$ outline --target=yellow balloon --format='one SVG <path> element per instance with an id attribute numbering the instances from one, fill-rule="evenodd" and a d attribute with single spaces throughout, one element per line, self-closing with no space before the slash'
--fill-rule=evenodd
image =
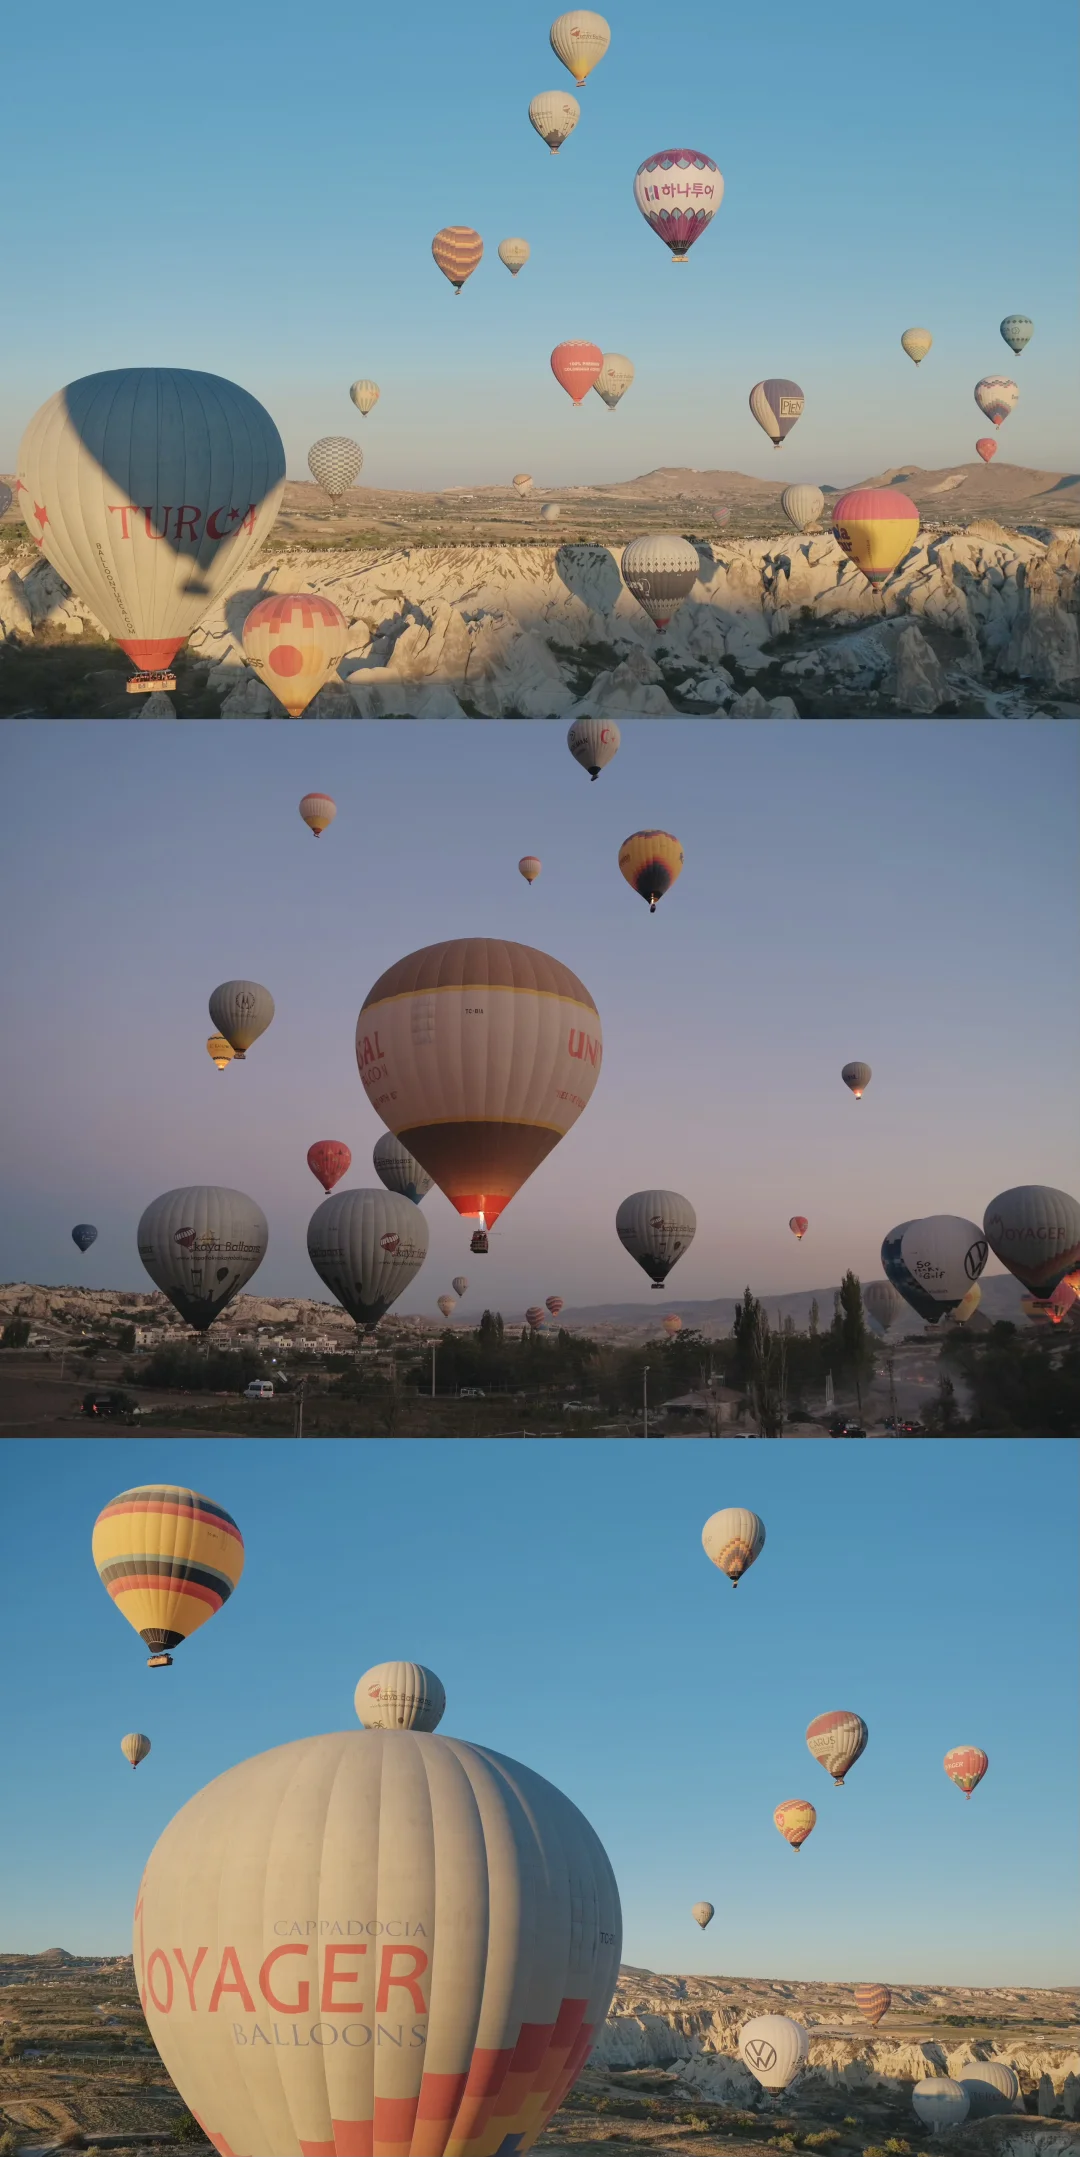
<path id="1" fill-rule="evenodd" d="M 234 1058 L 235 1051 L 220 1033 L 210 1036 L 206 1043 L 207 1051 L 219 1071 L 224 1070 Z"/>
<path id="2" fill-rule="evenodd" d="M 192 1490 L 172 1485 L 149 1485 L 125 1491 L 104 1508 L 94 1525 L 92 1544 L 94 1562 L 103 1583 L 122 1614 L 153 1652 L 150 1664 L 172 1662 L 168 1650 L 182 1642 L 216 1613 L 237 1586 L 243 1571 L 244 1545 L 238 1526 L 222 1506 Z"/>
<path id="3" fill-rule="evenodd" d="M 925 328 L 913 327 L 902 333 L 901 346 L 917 366 L 932 346 L 932 336 Z"/>
<path id="4" fill-rule="evenodd" d="M 684 858 L 681 844 L 672 834 L 656 830 L 633 833 L 624 843 L 619 852 L 619 867 L 625 879 L 649 904 L 650 912 L 654 913 L 659 900 L 677 879 L 682 870 Z"/>

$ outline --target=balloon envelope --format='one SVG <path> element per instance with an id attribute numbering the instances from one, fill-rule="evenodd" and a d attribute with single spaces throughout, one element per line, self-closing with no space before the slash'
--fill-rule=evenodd
<path id="1" fill-rule="evenodd" d="M 901 344 L 906 354 L 918 365 L 932 346 L 932 334 L 924 328 L 914 327 L 905 331 L 901 337 Z"/>
<path id="2" fill-rule="evenodd" d="M 699 1926 L 703 1929 L 710 1923 L 715 1913 L 713 1904 L 706 1902 L 699 1902 L 692 1906 L 691 1914 Z"/>
<path id="3" fill-rule="evenodd" d="M 1015 313 L 1004 318 L 1000 325 L 1000 334 L 1015 354 L 1021 353 L 1032 336 L 1034 325 L 1030 318 Z"/>
<path id="4" fill-rule="evenodd" d="M 545 1307 L 553 1318 L 557 1318 L 564 1307 L 564 1299 L 556 1295 L 545 1298 Z"/>
<path id="5" fill-rule="evenodd" d="M 365 1729 L 403 1729 L 433 1732 L 445 1713 L 445 1691 L 439 1678 L 426 1667 L 411 1662 L 397 1661 L 374 1666 L 361 1677 L 355 1690 L 354 1703 L 358 1718 Z"/>
<path id="6" fill-rule="evenodd" d="M 340 1141 L 325 1140 L 314 1143 L 307 1151 L 307 1163 L 311 1171 L 328 1194 L 351 1166 L 352 1157 L 349 1147 Z"/>
<path id="7" fill-rule="evenodd" d="M 331 797 L 323 794 L 313 793 L 304 796 L 299 805 L 299 814 L 317 838 L 336 817 L 336 805 Z"/>
<path id="8" fill-rule="evenodd" d="M 119 1610 L 153 1652 L 160 1653 L 179 1644 L 215 1615 L 237 1586 L 243 1572 L 244 1548 L 241 1532 L 230 1514 L 214 1500 L 183 1486 L 156 1484 L 136 1487 L 121 1493 L 102 1510 L 95 1523 L 92 1540 L 93 1562 L 106 1589 Z"/>
<path id="9" fill-rule="evenodd" d="M 437 265 L 459 294 L 464 283 L 475 270 L 483 256 L 483 242 L 477 231 L 467 227 L 445 227 L 438 232 L 432 242 L 432 255 Z"/>
<path id="10" fill-rule="evenodd" d="M 562 15 L 553 22 L 549 33 L 552 49 L 572 74 L 578 86 L 582 86 L 590 73 L 607 52 L 610 41 L 610 28 L 603 16 L 591 10 L 572 10 Z"/>
<path id="11" fill-rule="evenodd" d="M 786 378 L 768 378 L 755 384 L 749 395 L 749 405 L 752 415 L 778 449 L 803 412 L 805 400 L 804 395 L 798 384 Z"/>
<path id="12" fill-rule="evenodd" d="M 97 1227 L 88 1223 L 79 1223 L 74 1226 L 71 1232 L 72 1238 L 80 1252 L 85 1252 L 97 1239 L 99 1233 Z"/>
<path id="13" fill-rule="evenodd" d="M 206 1331 L 260 1266 L 268 1245 L 268 1227 L 261 1209 L 247 1194 L 225 1187 L 181 1187 L 162 1194 L 144 1210 L 137 1231 L 139 1257 L 147 1273 L 194 1330 Z"/>
<path id="14" fill-rule="evenodd" d="M 363 466 L 363 451 L 359 444 L 350 438 L 335 436 L 321 438 L 313 443 L 308 453 L 308 464 L 313 477 L 335 504 L 353 484 Z"/>
<path id="15" fill-rule="evenodd" d="M 808 1801 L 790 1800 L 781 1803 L 774 1811 L 774 1823 L 781 1834 L 793 1849 L 798 1850 L 814 1828 L 817 1819 L 816 1810 Z"/>
<path id="16" fill-rule="evenodd" d="M 659 629 L 665 627 L 692 590 L 700 575 L 700 561 L 696 547 L 680 534 L 663 533 L 645 535 L 629 543 L 621 556 L 621 572 L 625 585 Z"/>
<path id="17" fill-rule="evenodd" d="M 433 1179 L 394 1134 L 388 1131 L 379 1138 L 373 1150 L 373 1164 L 381 1181 L 387 1189 L 406 1197 L 414 1204 L 419 1204 L 432 1188 Z"/>
<path id="18" fill-rule="evenodd" d="M 526 856 L 521 858 L 518 865 L 519 874 L 531 885 L 540 875 L 542 864 L 536 856 Z"/>
<path id="19" fill-rule="evenodd" d="M 237 979 L 220 984 L 209 998 L 209 1014 L 215 1026 L 232 1048 L 237 1060 L 245 1060 L 246 1051 L 265 1031 L 273 1020 L 275 1009 L 273 997 L 263 985 L 244 979 Z"/>
<path id="20" fill-rule="evenodd" d="M 528 117 L 535 130 L 546 143 L 553 154 L 557 153 L 562 144 L 575 129 L 580 118 L 580 106 L 570 94 L 562 91 L 539 93 L 532 99 L 528 108 Z"/>
<path id="21" fill-rule="evenodd" d="M 841 1072 L 842 1081 L 853 1093 L 856 1099 L 860 1099 L 872 1076 L 871 1067 L 862 1062 L 852 1062 L 844 1065 Z"/>
<path id="22" fill-rule="evenodd" d="M 292 718 L 301 716 L 336 669 L 349 641 L 349 625 L 338 607 L 330 600 L 311 592 L 295 594 L 273 594 L 256 605 L 244 622 L 242 637 L 245 658 Z"/>
<path id="23" fill-rule="evenodd" d="M 980 1748 L 964 1745 L 952 1749 L 945 1755 L 943 1763 L 944 1771 L 968 1800 L 988 1769 L 988 1757 Z"/>
<path id="24" fill-rule="evenodd" d="M 621 1942 L 619 1897 L 604 1849 L 583 1815 L 541 1776 L 489 1749 L 414 1729 L 332 1733 L 281 1746 L 227 1770 L 189 1801 L 163 1832 L 146 1865 L 136 1906 L 133 1950 L 140 2001 L 165 2069 L 217 2148 L 277 2157 L 338 2150 L 422 2157 L 424 2152 L 528 2151 L 577 2075 L 603 2024 L 616 1982 Z M 316 1928 L 311 1912 L 341 1912 L 341 1936 Z"/>
<path id="25" fill-rule="evenodd" d="M 510 237 L 500 243 L 498 249 L 499 257 L 512 276 L 516 276 L 530 257 L 531 251 L 529 244 L 523 239 L 518 237 Z"/>
<path id="26" fill-rule="evenodd" d="M 446 1294 L 437 1299 L 437 1307 L 447 1321 L 456 1306 L 456 1297 Z"/>
<path id="27" fill-rule="evenodd" d="M 981 438 L 976 441 L 976 451 L 984 463 L 988 465 L 997 453 L 998 443 L 992 438 Z"/>
<path id="28" fill-rule="evenodd" d="M 371 1331 L 417 1275 L 427 1254 L 429 1235 L 426 1219 L 408 1199 L 380 1188 L 376 1190 L 351 1190 L 328 1197 L 316 1209 L 308 1225 L 307 1242 L 309 1260 L 331 1293 L 358 1325 Z"/>
<path id="29" fill-rule="evenodd" d="M 522 472 L 514 475 L 512 484 L 518 493 L 523 496 L 529 493 L 533 485 L 532 475 Z"/>
<path id="30" fill-rule="evenodd" d="M 234 1059 L 235 1053 L 230 1044 L 218 1033 L 208 1038 L 206 1045 L 207 1051 L 218 1070 L 224 1070 Z"/>
<path id="31" fill-rule="evenodd" d="M 856 2006 L 865 2019 L 874 2027 L 878 2025 L 891 2004 L 892 1996 L 890 1988 L 880 1984 L 863 1984 L 854 1986 L 853 1996 Z"/>
<path id="32" fill-rule="evenodd" d="M 551 369 L 556 379 L 570 397 L 575 407 L 580 406 L 599 375 L 603 364 L 603 354 L 598 346 L 586 340 L 568 340 L 555 347 L 550 356 Z"/>
<path id="33" fill-rule="evenodd" d="M 927 1322 L 934 1323 L 959 1305 L 984 1268 L 988 1253 L 987 1240 L 975 1224 L 960 1217 L 942 1215 L 900 1224 L 887 1235 L 881 1249 L 881 1261 L 888 1280 L 911 1307 Z"/>
<path id="34" fill-rule="evenodd" d="M 875 589 L 886 581 L 909 550 L 918 536 L 920 521 L 917 506 L 897 487 L 854 489 L 838 498 L 833 507 L 833 530 L 839 545 Z"/>
<path id="35" fill-rule="evenodd" d="M 371 380 L 362 379 L 351 384 L 350 397 L 363 416 L 367 415 L 378 400 L 381 393 L 378 385 Z"/>
<path id="36" fill-rule="evenodd" d="M 673 1313 L 667 1313 L 663 1320 L 663 1330 L 671 1337 L 677 1336 L 683 1328 L 683 1322 L 680 1315 Z"/>
<path id="37" fill-rule="evenodd" d="M 995 427 L 999 427 L 1014 409 L 1019 397 L 1018 387 L 1011 379 L 998 376 L 988 376 L 980 380 L 974 391 L 975 400 L 980 409 Z"/>
<path id="38" fill-rule="evenodd" d="M 831 1711 L 812 1720 L 806 1730 L 806 1741 L 811 1754 L 831 1775 L 836 1786 L 842 1786 L 846 1775 L 861 1756 L 868 1741 L 868 1729 L 862 1718 L 850 1711 Z"/>
<path id="39" fill-rule="evenodd" d="M 551 502 L 543 504 L 540 513 L 541 519 L 546 522 L 552 522 L 557 521 L 561 513 L 559 505 Z"/>
<path id="40" fill-rule="evenodd" d="M 706 1555 L 736 1586 L 744 1573 L 756 1560 L 764 1546 L 766 1537 L 764 1524 L 756 1514 L 744 1508 L 725 1508 L 710 1516 L 702 1531 L 702 1542 Z"/>
<path id="41" fill-rule="evenodd" d="M 132 1732 L 125 1735 L 120 1742 L 120 1750 L 134 1770 L 151 1751 L 151 1742 L 145 1734 Z"/>
<path id="42" fill-rule="evenodd" d="M 904 1300 L 889 1280 L 868 1282 L 861 1287 L 863 1305 L 883 1332 L 887 1332 L 904 1310 Z"/>
<path id="43" fill-rule="evenodd" d="M 535 1305 L 528 1308 L 525 1314 L 527 1324 L 534 1331 L 538 1330 L 544 1323 L 545 1313 L 543 1307 Z"/>
<path id="44" fill-rule="evenodd" d="M 694 1209 L 686 1198 L 672 1191 L 647 1190 L 631 1194 L 619 1206 L 616 1216 L 616 1231 L 620 1241 L 657 1288 L 661 1288 L 668 1274 L 693 1241 L 697 1225 Z"/>
<path id="45" fill-rule="evenodd" d="M 1002 2061 L 992 2060 L 983 2061 L 973 2060 L 961 2064 L 956 2078 L 969 2101 L 969 2117 L 976 2120 L 1012 2112 L 1020 2095 L 1019 2081 L 1012 2068 Z"/>
<path id="46" fill-rule="evenodd" d="M 912 2092 L 913 2109 L 921 2122 L 936 2131 L 960 2125 L 967 2118 L 969 2107 L 968 2096 L 959 2083 L 949 2077 L 931 2077 L 920 2081 L 914 2085 Z"/>
<path id="47" fill-rule="evenodd" d="M 1069 1194 L 1053 1187 L 1032 1186 L 1014 1187 L 997 1195 L 986 1209 L 983 1226 L 990 1249 L 1017 1279 L 1038 1296 L 1049 1299 L 1056 1287 L 1080 1263 L 1080 1204 Z"/>
<path id="48" fill-rule="evenodd" d="M 796 1216 L 789 1219 L 789 1228 L 798 1240 L 802 1240 L 808 1228 L 809 1223 L 807 1217 Z"/>
<path id="49" fill-rule="evenodd" d="M 739 2036 L 739 2056 L 762 2086 L 771 2090 L 784 2090 L 794 2080 L 808 2056 L 809 2042 L 805 2027 L 789 2018 L 776 2015 L 755 2017 L 742 2026 Z"/>
<path id="50" fill-rule="evenodd" d="M 821 489 L 813 485 L 799 484 L 784 489 L 781 496 L 781 507 L 789 522 L 799 531 L 805 531 L 820 520 L 824 513 L 825 499 Z"/>
<path id="51" fill-rule="evenodd" d="M 631 361 L 624 355 L 617 353 L 604 353 L 601 370 L 593 385 L 593 389 L 602 399 L 610 410 L 614 410 L 635 379 L 635 370 Z"/>
<path id="52" fill-rule="evenodd" d="M 640 164 L 634 182 L 634 198 L 647 223 L 669 249 L 675 262 L 685 262 L 689 249 L 712 220 L 723 198 L 724 180 L 713 160 L 701 152 L 683 148 L 654 153 Z"/>
<path id="53" fill-rule="evenodd" d="M 628 884 L 649 903 L 650 912 L 654 913 L 660 900 L 681 874 L 684 858 L 681 844 L 672 834 L 659 831 L 641 831 L 633 834 L 623 842 L 619 855 L 620 870 Z"/>

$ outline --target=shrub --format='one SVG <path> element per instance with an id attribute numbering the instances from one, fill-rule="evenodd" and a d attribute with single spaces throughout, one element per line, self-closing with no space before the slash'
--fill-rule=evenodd
<path id="1" fill-rule="evenodd" d="M 909 2142 L 900 2138 L 890 2138 L 884 2146 L 890 2157 L 911 2157 L 911 2147 Z"/>
<path id="2" fill-rule="evenodd" d="M 804 2139 L 804 2146 L 808 2149 L 819 2151 L 829 2149 L 841 2139 L 840 2131 L 834 2128 L 827 2128 L 808 2135 Z"/>
<path id="3" fill-rule="evenodd" d="M 174 2124 L 172 2132 L 175 2140 L 183 2144 L 198 2143 L 205 2143 L 207 2138 L 203 2130 L 189 2112 L 183 2112 Z"/>
<path id="4" fill-rule="evenodd" d="M 11 2130 L 6 2130 L 0 2136 L 0 2157 L 13 2157 L 17 2147 L 15 2135 Z"/>

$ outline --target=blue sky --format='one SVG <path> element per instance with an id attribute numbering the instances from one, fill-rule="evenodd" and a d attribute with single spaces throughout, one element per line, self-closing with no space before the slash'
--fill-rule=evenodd
<path id="1" fill-rule="evenodd" d="M 265 401 L 284 433 L 292 477 L 305 477 L 308 443 L 327 432 L 362 435 L 370 484 L 422 487 L 503 480 L 523 465 L 543 484 L 624 478 L 665 463 L 843 484 L 889 465 L 970 462 L 982 422 L 971 389 L 985 372 L 1016 374 L 1022 400 L 1001 434 L 1001 458 L 1053 470 L 1077 468 L 1071 389 L 1077 347 L 1076 254 L 1075 12 L 1069 0 L 1018 10 L 1014 0 L 909 0 L 901 13 L 773 1 L 769 8 L 700 8 L 674 38 L 647 0 L 611 0 L 612 48 L 581 94 L 582 123 L 553 159 L 525 117 L 536 91 L 574 86 L 547 44 L 551 7 L 478 0 L 377 10 L 326 0 L 310 22 L 258 10 L 251 0 L 190 0 L 180 16 L 130 0 L 56 0 L 48 10 L 20 9 L 7 31 L 6 157 L 30 187 L 32 207 L 5 232 L 6 288 L 14 298 L 0 377 L 0 466 L 11 470 L 26 419 L 64 381 L 119 364 L 187 364 L 234 377 Z M 642 158 L 673 143 L 705 150 L 725 174 L 726 199 L 684 269 L 675 269 L 634 206 L 631 183 Z M 547 367 L 552 346 L 575 336 L 630 354 L 639 378 L 614 419 L 594 396 L 576 416 Z M 746 409 L 754 380 L 793 375 L 807 393 L 807 410 L 780 460 Z M 471 223 L 486 239 L 486 259 L 459 300 L 432 265 L 429 240 L 444 223 Z M 1018 361 L 997 335 L 1000 318 L 1017 310 L 1036 320 L 1036 338 Z M 530 240 L 533 260 L 513 281 L 497 261 L 497 242 L 512 233 Z M 346 396 L 360 374 L 382 383 L 381 405 L 362 423 Z M 929 326 L 935 348 L 917 370 L 899 350 L 902 329 Z"/>
<path id="2" fill-rule="evenodd" d="M 4 1750 L 20 1769 L 6 1784 L 0 1866 L 3 1949 L 125 1952 L 140 1868 L 167 1820 L 203 1784 L 239 1760 L 295 1737 L 352 1726 L 355 1681 L 371 1663 L 400 1655 L 429 1663 L 447 1686 L 446 1732 L 490 1745 L 546 1774 L 585 1811 L 608 1848 L 624 1899 L 626 1961 L 667 1971 L 1051 1985 L 1070 1982 L 1075 1921 L 1075 1448 L 1059 1442 L 888 1444 L 861 1450 L 812 1444 L 113 1441 L 7 1441 L 0 1457 L 7 1551 L 1 1595 L 7 1641 Z M 246 1572 L 231 1602 L 158 1673 L 100 1585 L 90 1558 L 91 1525 L 107 1500 L 144 1479 L 188 1482 L 230 1509 L 246 1537 Z M 703 1520 L 727 1503 L 751 1505 L 766 1522 L 766 1549 L 735 1594 L 700 1551 Z M 871 1741 L 844 1788 L 836 1791 L 804 1747 L 808 1720 L 840 1706 L 864 1715 Z M 981 1744 L 991 1768 L 969 1804 L 946 1779 L 940 1761 L 956 1743 Z M 819 1823 L 797 1860 L 773 1828 L 772 1809 L 788 1797 L 810 1797 Z M 117 1749 L 126 1730 L 145 1730 L 154 1750 L 134 1776 Z M 705 1937 L 687 1913 L 703 1897 L 718 1911 Z"/>
<path id="3" fill-rule="evenodd" d="M 788 1291 L 880 1274 L 880 1242 L 897 1221 L 936 1211 L 980 1218 L 995 1193 L 1024 1181 L 1080 1190 L 1075 1090 L 1080 1021 L 1068 989 L 1080 966 L 1080 876 L 1074 808 L 1080 735 L 1074 725 L 910 722 L 711 725 L 693 721 L 627 722 L 618 757 L 593 785 L 569 756 L 562 724 L 8 725 L 0 742 L 0 909 L 18 927 L 5 970 L 7 1021 L 0 1074 L 13 1146 L 0 1175 L 0 1279 L 143 1288 L 134 1230 L 151 1197 L 187 1182 L 223 1183 L 248 1192 L 266 1211 L 271 1241 L 254 1292 L 326 1295 L 306 1257 L 305 1227 L 321 1195 L 304 1157 L 315 1138 L 343 1138 L 355 1157 L 346 1185 L 372 1185 L 371 1148 L 383 1129 L 364 1099 L 354 1060 L 355 1020 L 370 986 L 398 956 L 449 935 L 499 935 L 535 944 L 574 967 L 594 996 L 605 1029 L 604 1069 L 586 1113 L 503 1215 L 487 1262 L 467 1259 L 468 1230 L 436 1190 L 425 1201 L 432 1249 L 400 1309 L 431 1312 L 455 1272 L 471 1277 L 465 1314 L 489 1302 L 509 1316 L 557 1292 L 569 1303 L 651 1299 L 646 1279 L 614 1237 L 615 1207 L 632 1190 L 671 1187 L 691 1198 L 700 1227 L 663 1300 Z M 278 1015 L 243 1064 L 217 1074 L 205 1053 L 210 991 L 237 975 L 267 984 Z M 651 825 L 674 831 L 686 849 L 683 876 L 652 917 L 617 871 L 621 840 Z M 312 788 L 336 797 L 337 822 L 315 843 L 296 810 Z M 838 1077 L 845 1060 L 869 1061 L 874 1080 L 857 1105 Z M 83 1219 L 99 1226 L 99 1241 L 80 1258 L 69 1229 Z M 531 889 L 516 872 L 526 851 L 544 862 Z M 811 1220 L 802 1244 L 787 1229 L 793 1212 Z"/>

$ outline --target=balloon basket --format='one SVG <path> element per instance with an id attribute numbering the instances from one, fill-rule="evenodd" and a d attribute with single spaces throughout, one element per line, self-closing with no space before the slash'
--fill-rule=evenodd
<path id="1" fill-rule="evenodd" d="M 176 689 L 176 676 L 171 670 L 136 671 L 128 679 L 126 685 L 127 693 L 135 695 L 149 694 L 160 691 L 171 691 Z"/>
<path id="2" fill-rule="evenodd" d="M 470 1240 L 470 1251 L 475 1255 L 487 1255 L 489 1250 L 488 1234 L 484 1231 L 480 1230 L 474 1232 Z"/>
<path id="3" fill-rule="evenodd" d="M 172 1656 L 168 1654 L 158 1654 L 148 1658 L 147 1668 L 167 1667 L 171 1667 L 173 1660 Z"/>

